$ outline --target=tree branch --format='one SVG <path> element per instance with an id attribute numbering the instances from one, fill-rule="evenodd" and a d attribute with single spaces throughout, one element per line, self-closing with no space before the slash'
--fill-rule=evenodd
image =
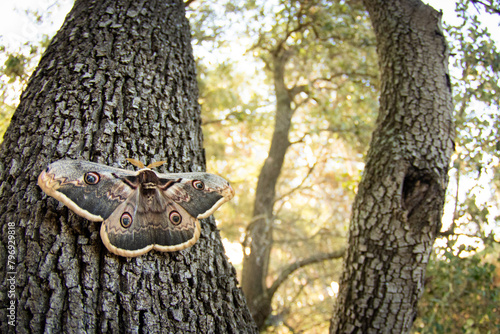
<path id="1" fill-rule="evenodd" d="M 487 12 L 493 13 L 500 14 L 500 9 L 498 9 L 490 5 L 484 3 L 484 2 L 477 0 L 472 0 L 470 1 L 474 4 L 481 4 L 485 8 Z M 476 8 L 477 10 L 477 7 Z"/>
<path id="2" fill-rule="evenodd" d="M 294 88 L 288 89 L 290 97 L 293 99 L 295 96 L 301 93 L 306 91 L 309 86 L 307 85 L 301 85 L 297 86 L 292 87 Z"/>
<path id="3" fill-rule="evenodd" d="M 280 197 L 275 199 L 275 202 L 279 201 L 286 197 L 291 195 L 292 194 L 296 191 L 302 188 L 302 187 L 306 181 L 310 176 L 314 170 L 318 163 L 318 161 L 317 161 L 310 167 L 309 167 L 308 171 L 304 178 L 301 180 L 300 184 L 296 187 L 295 187 L 286 193 L 282 194 Z"/>
<path id="4" fill-rule="evenodd" d="M 269 298 L 273 298 L 272 297 L 282 283 L 295 271 L 308 265 L 328 260 L 341 258 L 344 254 L 346 249 L 344 248 L 337 251 L 329 253 L 322 253 L 314 255 L 308 258 L 297 261 L 290 265 L 282 271 L 278 277 L 267 291 Z"/>

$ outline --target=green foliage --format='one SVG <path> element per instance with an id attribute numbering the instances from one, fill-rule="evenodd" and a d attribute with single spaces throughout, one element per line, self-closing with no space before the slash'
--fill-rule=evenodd
<path id="1" fill-rule="evenodd" d="M 19 102 L 19 98 L 27 83 L 29 77 L 35 68 L 43 52 L 48 45 L 49 39 L 45 34 L 40 42 L 29 42 L 25 43 L 24 47 L 15 52 L 7 51 L 5 46 L 0 46 L 0 48 L 4 53 L 0 58 L 4 62 L 0 69 L 0 138 L 2 138 L 10 122 L 10 120 Z"/>
<path id="2" fill-rule="evenodd" d="M 469 334 L 490 333 L 500 333 L 500 273 L 498 249 L 495 254 L 480 253 L 464 258 L 457 256 L 449 249 L 439 251 L 440 255 L 434 254 L 427 268 L 425 292 L 419 303 L 419 316 L 416 320 L 412 332 L 421 334 L 434 333 L 465 333 Z"/>
<path id="3" fill-rule="evenodd" d="M 15 108 L 8 104 L 0 102 L 0 142 L 2 139 L 4 134 L 8 127 L 10 123 L 11 118 L 15 110 Z"/>
<path id="4" fill-rule="evenodd" d="M 226 61 L 220 63 L 211 68 L 198 61 L 198 80 L 200 91 L 199 101 L 202 109 L 203 130 L 204 134 L 208 169 L 216 172 L 230 179 L 236 191 L 236 198 L 222 208 L 220 226 L 224 232 L 224 236 L 234 241 L 240 238 L 252 213 L 254 194 L 253 189 L 257 179 L 260 164 L 255 162 L 262 160 L 262 153 L 266 151 L 272 126 L 267 110 L 270 103 L 267 98 L 252 88 L 253 83 L 245 74 L 238 71 L 236 64 Z"/>
<path id="5" fill-rule="evenodd" d="M 24 55 L 20 54 L 15 55 L 9 54 L 7 59 L 2 69 L 3 73 L 9 77 L 9 83 L 15 82 L 14 81 L 19 78 L 21 79 L 26 77 L 25 67 L 28 59 Z"/>
<path id="6" fill-rule="evenodd" d="M 492 190 L 498 190 L 500 185 L 498 181 L 500 156 L 499 152 L 500 124 L 500 53 L 489 32 L 481 23 L 488 14 L 493 12 L 493 19 L 500 19 L 499 13 L 500 3 L 496 0 L 482 2 L 463 0 L 457 2 L 456 9 L 457 16 L 462 22 L 456 26 L 446 26 L 452 40 L 451 51 L 453 61 L 452 76 L 453 90 L 455 95 L 457 135 L 456 144 L 456 159 L 454 165 L 457 169 L 455 173 L 457 178 L 474 178 L 478 184 L 481 178 L 485 179 L 485 171 L 492 180 Z M 463 183 L 461 192 L 467 192 L 472 196 L 477 195 Z M 470 203 L 470 195 L 462 201 Z"/>
<path id="7" fill-rule="evenodd" d="M 300 138 L 308 134 L 315 134 L 321 131 L 330 131 L 361 153 L 365 151 L 368 143 L 377 108 L 378 80 L 378 67 L 376 62 L 375 43 L 369 20 L 365 10 L 354 3 L 349 5 L 342 1 L 323 2 L 319 1 L 283 1 L 271 8 L 264 7 L 255 15 L 264 15 L 268 18 L 275 17 L 274 24 L 262 25 L 258 31 L 258 40 L 254 43 L 252 50 L 255 56 L 262 60 L 269 76 L 272 76 L 273 64 L 272 59 L 276 54 L 283 53 L 287 56 L 286 81 L 288 87 L 302 92 L 294 100 L 296 109 L 296 117 L 300 119 L 295 124 L 293 136 Z"/>

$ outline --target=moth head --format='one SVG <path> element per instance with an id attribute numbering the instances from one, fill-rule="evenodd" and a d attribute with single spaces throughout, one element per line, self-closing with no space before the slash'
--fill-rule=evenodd
<path id="1" fill-rule="evenodd" d="M 133 165 L 141 169 L 148 168 L 146 169 L 151 169 L 157 167 L 158 167 L 167 162 L 168 161 L 161 161 L 153 162 L 146 166 L 145 165 L 145 164 L 138 160 L 131 158 L 126 158 L 126 160 L 130 162 Z"/>
<path id="2" fill-rule="evenodd" d="M 131 158 L 126 158 L 127 162 L 128 161 L 133 165 L 141 169 L 145 168 L 144 162 L 143 164 L 141 161 Z"/>
<path id="3" fill-rule="evenodd" d="M 146 169 L 138 172 L 138 180 L 139 184 L 141 184 L 144 189 L 154 189 L 159 185 L 160 181 L 156 173 L 153 171 Z"/>

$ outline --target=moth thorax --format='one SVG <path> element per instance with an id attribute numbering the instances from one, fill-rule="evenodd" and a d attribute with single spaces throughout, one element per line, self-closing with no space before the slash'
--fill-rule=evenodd
<path id="1" fill-rule="evenodd" d="M 157 186 L 158 185 L 152 182 L 148 182 L 146 183 L 142 183 L 143 190 L 144 189 L 155 189 Z"/>
<path id="2" fill-rule="evenodd" d="M 157 177 L 156 173 L 150 170 L 143 170 L 138 174 L 138 179 L 143 197 L 145 201 L 144 205 L 146 205 L 151 210 L 151 206 L 158 206 L 154 204 L 158 186 L 160 182 L 159 178 Z"/>
<path id="3" fill-rule="evenodd" d="M 153 189 L 157 187 L 160 183 L 160 181 L 156 173 L 150 170 L 144 170 L 139 173 L 138 178 L 139 184 L 145 189 Z"/>

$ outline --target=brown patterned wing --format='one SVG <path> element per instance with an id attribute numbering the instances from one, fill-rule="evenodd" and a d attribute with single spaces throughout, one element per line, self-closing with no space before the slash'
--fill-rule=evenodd
<path id="1" fill-rule="evenodd" d="M 196 243 L 200 235 L 200 222 L 180 206 L 172 201 L 169 201 L 157 190 L 153 200 L 147 199 L 136 190 L 129 199 L 120 205 L 106 221 L 101 225 L 101 237 L 106 247 L 115 254 L 127 257 L 134 257 L 144 254 L 152 249 L 168 252 L 182 250 Z M 150 205 L 152 201 L 156 201 L 154 206 Z"/>
<path id="2" fill-rule="evenodd" d="M 176 181 L 164 190 L 164 196 L 172 200 L 181 206 L 190 214 L 194 217 L 201 219 L 206 218 L 212 214 L 224 203 L 233 198 L 234 192 L 228 181 L 221 177 L 213 174 L 205 173 L 175 173 L 171 174 L 158 174 L 158 176 L 165 184 L 168 179 Z"/>
<path id="3" fill-rule="evenodd" d="M 118 206 L 128 198 L 133 190 L 131 187 L 122 181 L 123 177 L 137 175 L 137 172 L 120 169 L 86 161 L 76 160 L 59 160 L 49 165 L 38 177 L 38 184 L 46 194 L 58 200 L 67 206 L 76 213 L 83 217 L 92 221 L 102 221 L 108 218 L 115 210 Z"/>

